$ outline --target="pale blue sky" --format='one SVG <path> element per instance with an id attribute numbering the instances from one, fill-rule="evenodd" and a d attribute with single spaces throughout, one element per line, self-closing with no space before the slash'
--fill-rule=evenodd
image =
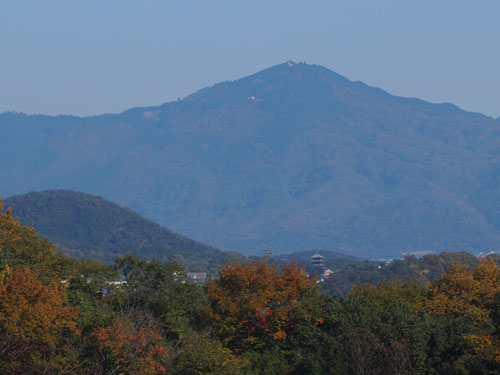
<path id="1" fill-rule="evenodd" d="M 131 107 L 153 105 L 176 99 L 215 82 L 239 78 L 290 59 L 323 65 L 353 80 L 360 80 L 398 95 L 416 97 L 435 102 L 452 102 L 467 110 L 481 112 L 496 117 L 500 116 L 500 0 L 420 0 L 270 1 L 204 0 L 165 1 L 90 0 L 80 1 L 56 0 L 39 1 L 3 0 L 0 5 L 0 111 L 9 110 L 51 114 L 68 113 L 82 115 L 119 112 Z"/>

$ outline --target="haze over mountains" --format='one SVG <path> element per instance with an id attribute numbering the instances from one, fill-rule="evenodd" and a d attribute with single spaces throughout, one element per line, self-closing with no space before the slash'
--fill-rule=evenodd
<path id="1" fill-rule="evenodd" d="M 179 101 L 148 108 L 135 108 L 119 114 L 83 118 L 67 116 L 47 116 L 6 113 L 0 115 L 0 195 L 6 197 L 34 190 L 71 189 L 104 196 L 182 234 L 217 247 L 254 254 L 264 247 L 285 252 L 319 248 L 372 258 L 389 257 L 420 250 L 444 250 L 486 251 L 500 248 L 500 120 L 464 111 L 451 104 L 432 104 L 416 99 L 395 97 L 382 90 L 351 81 L 321 66 L 284 63 L 236 81 L 222 83 L 201 90 Z"/>

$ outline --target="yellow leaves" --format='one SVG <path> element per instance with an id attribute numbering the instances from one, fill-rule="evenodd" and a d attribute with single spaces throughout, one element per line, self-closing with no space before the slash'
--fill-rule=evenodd
<path id="1" fill-rule="evenodd" d="M 497 339 L 491 336 L 482 336 L 474 334 L 468 334 L 463 337 L 472 345 L 472 350 L 474 354 L 478 354 L 482 352 L 485 353 L 490 353 L 491 356 L 496 363 L 500 364 L 500 340 Z"/>
<path id="2" fill-rule="evenodd" d="M 465 335 L 464 338 L 472 344 L 473 344 L 476 352 L 478 352 L 484 349 L 493 345 L 493 341 L 492 337 L 488 336 L 481 336 L 473 334 L 468 334 L 470 335 Z"/>
<path id="3" fill-rule="evenodd" d="M 286 332 L 282 330 L 280 330 L 271 334 L 274 340 L 285 340 L 287 336 Z"/>
<path id="4" fill-rule="evenodd" d="M 431 296 L 427 303 L 427 307 L 430 313 L 436 316 L 444 316 L 448 314 L 463 315 L 476 322 L 482 322 L 489 321 L 491 317 L 491 311 L 489 308 L 492 303 L 495 296 L 500 290 L 500 273 L 497 264 L 490 258 L 481 258 L 478 266 L 471 271 L 464 266 L 452 266 L 448 272 L 438 281 L 430 285 L 429 289 Z"/>
<path id="5" fill-rule="evenodd" d="M 9 207 L 5 213 L 0 213 L 0 222 L 10 222 L 18 226 L 20 225 L 19 221 L 18 221 L 13 218 L 12 209 Z M 0 212 L 3 208 L 3 202 L 0 198 Z"/>
<path id="6" fill-rule="evenodd" d="M 355 287 L 350 294 L 351 297 L 362 297 L 366 298 L 377 307 L 382 308 L 392 301 L 397 300 L 401 300 L 407 303 L 415 309 L 416 311 L 421 309 L 424 305 L 427 297 L 425 288 L 417 284 L 409 282 L 401 283 L 399 280 L 382 282 L 377 286 L 370 284 L 365 284 Z"/>
<path id="7" fill-rule="evenodd" d="M 11 274 L 12 270 L 9 266 L 8 264 L 5 264 L 4 268 L 0 273 L 0 282 L 2 282 L 6 280 L 10 274 Z"/>

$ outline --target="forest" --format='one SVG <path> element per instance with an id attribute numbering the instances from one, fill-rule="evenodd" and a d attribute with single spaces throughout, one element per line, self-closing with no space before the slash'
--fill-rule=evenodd
<path id="1" fill-rule="evenodd" d="M 314 276 L 294 261 L 285 264 L 266 259 L 233 261 L 222 266 L 216 277 L 201 286 L 184 281 L 184 268 L 177 263 L 146 260 L 133 255 L 121 256 L 112 264 L 68 257 L 57 251 L 52 243 L 38 235 L 32 227 L 20 225 L 10 209 L 0 215 L 0 374 L 13 374 L 272 374 L 500 374 L 500 270 L 494 259 L 486 256 L 473 263 L 457 262 L 449 265 L 431 282 L 393 277 L 373 283 L 362 283 L 340 294 L 320 288 Z"/>

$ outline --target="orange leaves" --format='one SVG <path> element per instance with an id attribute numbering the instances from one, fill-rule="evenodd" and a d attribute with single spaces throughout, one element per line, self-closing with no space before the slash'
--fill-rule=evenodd
<path id="1" fill-rule="evenodd" d="M 286 338 L 287 332 L 296 325 L 296 310 L 300 304 L 301 298 L 312 285 L 303 269 L 299 269 L 294 262 L 278 271 L 278 263 L 270 266 L 266 263 L 255 262 L 250 264 L 231 263 L 221 269 L 219 278 L 206 284 L 206 290 L 211 302 L 211 307 L 207 313 L 221 336 L 236 349 L 242 349 L 256 337 L 263 339 L 267 337 L 276 340 L 282 340 Z"/>
<path id="2" fill-rule="evenodd" d="M 448 272 L 437 282 L 430 286 L 431 297 L 426 304 L 430 313 L 436 316 L 443 316 L 449 314 L 464 315 L 473 321 L 480 322 L 489 321 L 491 316 L 491 311 L 489 308 L 492 303 L 495 296 L 500 290 L 500 273 L 497 264 L 490 258 L 484 258 L 480 260 L 480 264 L 471 271 L 464 266 L 452 266 Z"/>
<path id="3" fill-rule="evenodd" d="M 500 272 L 497 264 L 490 258 L 482 258 L 477 266 L 471 271 L 464 266 L 454 266 L 437 282 L 430 286 L 431 296 L 427 303 L 428 311 L 435 316 L 444 316 L 449 314 L 457 316 L 465 316 L 474 323 L 491 323 L 493 305 L 495 297 L 500 291 Z M 500 340 L 490 335 L 467 334 L 463 337 L 472 345 L 473 353 L 488 353 L 495 363 L 500 363 Z"/>
<path id="4" fill-rule="evenodd" d="M 489 336 L 481 336 L 473 334 L 469 334 L 464 336 L 465 339 L 474 345 L 474 349 L 478 352 L 485 349 L 486 348 L 492 346 L 494 342 L 492 338 Z"/>
<path id="5" fill-rule="evenodd" d="M 287 336 L 285 332 L 286 331 L 280 330 L 271 334 L 274 340 L 282 340 L 286 339 Z"/>
<path id="6" fill-rule="evenodd" d="M 484 352 L 488 353 L 490 358 L 492 358 L 494 362 L 500 364 L 500 340 L 494 337 L 490 336 L 484 336 L 473 334 L 464 335 L 464 339 L 468 341 L 472 345 L 474 354 L 478 354 Z"/>
<path id="7" fill-rule="evenodd" d="M 73 360 L 70 353 L 71 349 L 64 345 L 65 339 L 71 332 L 78 333 L 76 329 L 77 307 L 65 306 L 65 299 L 66 295 L 64 287 L 53 278 L 48 285 L 43 285 L 36 273 L 31 272 L 28 268 L 19 268 L 13 271 L 6 267 L 0 278 L 0 371 L 13 374 L 22 373 L 60 373 L 56 367 L 60 365 L 64 368 L 72 366 Z"/>
<path id="8" fill-rule="evenodd" d="M 95 339 L 97 345 L 103 353 L 111 354 L 114 360 L 115 368 L 130 374 L 154 375 L 159 374 L 166 374 L 166 369 L 165 364 L 168 358 L 168 351 L 160 334 L 149 328 L 134 329 L 131 325 L 121 321 L 117 321 L 110 327 L 96 329 L 92 335 Z"/>
<path id="9" fill-rule="evenodd" d="M 64 306 L 65 294 L 64 287 L 54 279 L 45 287 L 36 274 L 31 272 L 28 268 L 20 268 L 4 276 L 4 280 L 0 280 L 0 326 L 2 331 L 24 342 L 37 343 L 54 347 L 58 333 L 64 329 L 76 330 L 77 307 Z"/>

